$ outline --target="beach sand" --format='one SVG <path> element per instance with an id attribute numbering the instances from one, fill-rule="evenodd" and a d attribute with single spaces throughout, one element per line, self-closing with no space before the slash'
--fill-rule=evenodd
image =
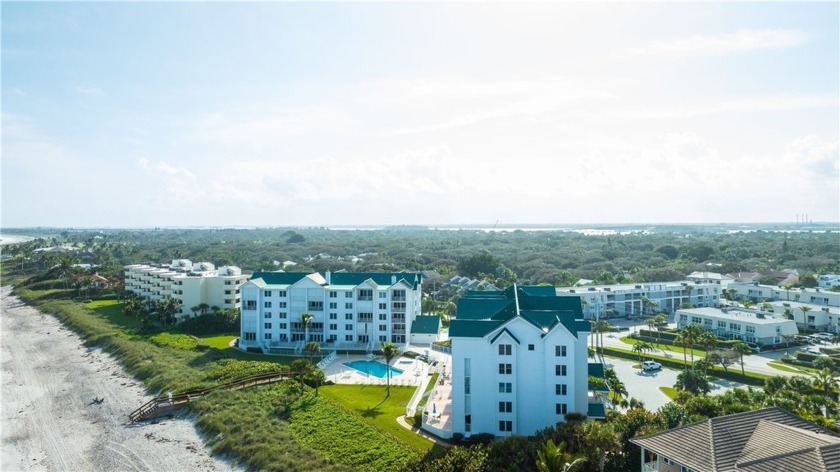
<path id="1" fill-rule="evenodd" d="M 62 326 L 58 320 L 21 303 L 16 297 L 10 296 L 10 287 L 3 287 L 0 293 L 2 332 L 0 339 L 0 361 L 2 368 L 0 399 L 2 415 L 0 419 L 0 470 L 4 471 L 215 471 L 242 470 L 224 459 L 211 454 L 190 418 L 163 419 L 157 423 L 145 422 L 133 425 L 128 422 L 128 414 L 152 398 L 115 360 L 99 349 L 85 347 L 78 336 Z M 94 397 L 104 397 L 104 402 L 95 405 L 92 401 Z"/>

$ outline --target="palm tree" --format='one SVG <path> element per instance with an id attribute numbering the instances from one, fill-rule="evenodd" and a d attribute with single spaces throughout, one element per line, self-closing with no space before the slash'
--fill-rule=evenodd
<path id="1" fill-rule="evenodd" d="M 752 299 L 748 298 L 746 298 L 740 303 L 742 304 L 744 308 L 748 309 L 755 305 L 755 303 Z"/>
<path id="2" fill-rule="evenodd" d="M 786 290 L 787 294 L 787 299 L 789 302 L 790 298 L 790 291 L 793 287 L 793 284 L 789 283 L 785 284 L 784 284 L 783 288 Z"/>
<path id="3" fill-rule="evenodd" d="M 746 343 L 742 341 L 738 341 L 732 345 L 732 351 L 738 354 L 739 358 L 739 362 L 741 366 L 742 371 L 742 375 L 745 374 L 744 367 L 744 355 L 748 355 L 752 353 L 752 348 Z"/>
<path id="4" fill-rule="evenodd" d="M 645 342 L 638 342 L 633 346 L 632 351 L 638 353 L 639 357 L 639 361 L 641 364 L 643 353 L 653 350 L 653 347 L 649 344 Z"/>
<path id="5" fill-rule="evenodd" d="M 594 328 L 598 334 L 599 342 L 602 353 L 603 351 L 603 333 L 608 330 L 610 326 L 608 322 L 604 320 L 599 320 L 594 323 Z"/>
<path id="6" fill-rule="evenodd" d="M 666 317 L 664 313 L 660 313 L 655 316 L 654 320 L 657 333 L 657 344 L 660 344 L 661 340 L 660 341 L 660 336 L 662 328 L 667 325 L 666 321 Z"/>
<path id="7" fill-rule="evenodd" d="M 192 311 L 193 317 L 197 316 L 197 312 L 198 313 L 200 309 L 198 305 L 194 305 L 196 306 L 193 306 L 189 309 Z"/>
<path id="8" fill-rule="evenodd" d="M 808 318 L 807 313 L 813 309 L 808 305 L 804 305 L 799 308 L 801 310 L 803 314 L 803 323 L 807 328 L 808 326 Z"/>
<path id="9" fill-rule="evenodd" d="M 825 396 L 828 397 L 832 391 L 838 388 L 838 381 L 835 377 L 835 369 L 824 368 L 814 373 L 815 377 L 813 381 L 813 386 L 822 390 Z"/>
<path id="10" fill-rule="evenodd" d="M 206 315 L 208 310 L 210 309 L 210 306 L 206 303 L 202 303 L 198 305 L 197 306 L 198 310 L 200 311 L 202 315 Z"/>
<path id="11" fill-rule="evenodd" d="M 704 346 L 704 351 L 708 352 L 714 349 L 717 345 L 718 339 L 712 332 L 708 331 L 703 331 L 699 336 L 697 341 Z"/>
<path id="12" fill-rule="evenodd" d="M 400 351 L 399 347 L 392 343 L 384 342 L 381 347 L 383 356 L 385 357 L 387 366 L 387 396 L 390 396 L 390 380 L 391 372 L 390 363 L 392 359 L 400 355 Z"/>
<path id="13" fill-rule="evenodd" d="M 320 344 L 316 342 L 308 342 L 305 346 L 303 350 L 307 352 L 310 363 L 312 358 L 321 352 Z M 320 380 L 320 375 L 317 375 L 319 370 L 315 369 L 315 375 L 313 375 L 313 380 L 315 384 L 315 396 L 319 396 L 318 395 Z"/>
<path id="14" fill-rule="evenodd" d="M 793 310 L 789 307 L 786 307 L 783 313 L 786 319 L 791 320 L 795 319 L 794 318 L 794 314 Z"/>
<path id="15" fill-rule="evenodd" d="M 656 321 L 653 317 L 645 318 L 645 322 L 647 326 L 650 333 L 652 333 L 654 329 L 656 322 Z"/>
<path id="16" fill-rule="evenodd" d="M 686 351 L 688 344 L 688 334 L 684 331 L 679 333 L 678 333 L 674 341 L 675 343 L 680 345 L 683 347 L 684 355 L 684 369 L 686 369 L 688 365 L 687 358 L 687 351 Z"/>
<path id="17" fill-rule="evenodd" d="M 685 286 L 685 290 L 687 299 L 684 303 L 688 303 L 690 307 L 691 305 L 691 293 L 694 289 L 693 285 L 689 285 L 691 284 Z"/>
<path id="18" fill-rule="evenodd" d="M 582 455 L 574 455 L 566 451 L 566 443 L 562 442 L 558 445 L 554 443 L 553 439 L 549 439 L 538 452 L 536 467 L 539 472 L 569 472 L 579 465 L 586 461 Z"/>
<path id="19" fill-rule="evenodd" d="M 307 312 L 303 312 L 301 315 L 301 324 L 304 329 L 304 341 L 308 341 L 308 330 L 312 322 L 313 316 Z"/>
<path id="20" fill-rule="evenodd" d="M 611 454 L 620 453 L 623 448 L 620 438 L 620 434 L 616 432 L 612 424 L 590 421 L 583 424 L 583 430 L 585 437 L 585 442 L 590 450 L 594 450 L 597 455 L 597 471 L 603 472 L 605 465 L 606 457 Z"/>
<path id="21" fill-rule="evenodd" d="M 704 330 L 700 325 L 689 325 L 684 328 L 683 332 L 686 336 L 686 343 L 688 347 L 691 351 L 691 360 L 694 364 L 694 356 L 693 347 L 698 341 Z"/>

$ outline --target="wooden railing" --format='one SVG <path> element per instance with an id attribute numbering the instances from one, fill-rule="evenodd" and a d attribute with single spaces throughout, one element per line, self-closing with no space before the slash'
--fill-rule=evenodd
<path id="1" fill-rule="evenodd" d="M 234 390 L 275 383 L 297 377 L 298 373 L 288 372 L 276 372 L 272 373 L 255 375 L 218 385 L 202 389 L 197 389 L 174 395 L 161 396 L 154 398 L 130 414 L 129 418 L 131 423 L 168 414 L 175 410 L 184 406 L 191 401 L 202 397 L 214 391 L 221 390 Z"/>

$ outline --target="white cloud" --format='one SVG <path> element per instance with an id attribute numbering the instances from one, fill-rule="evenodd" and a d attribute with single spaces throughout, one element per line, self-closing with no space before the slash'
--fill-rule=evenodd
<path id="1" fill-rule="evenodd" d="M 629 53 L 636 55 L 694 56 L 719 55 L 766 49 L 783 49 L 800 45 L 808 41 L 809 36 L 802 31 L 789 29 L 741 29 L 734 32 L 714 35 L 697 35 L 692 37 L 656 42 L 641 46 L 629 48 Z"/>

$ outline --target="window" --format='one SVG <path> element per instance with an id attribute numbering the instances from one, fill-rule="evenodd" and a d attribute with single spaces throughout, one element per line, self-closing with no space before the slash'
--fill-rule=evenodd
<path id="1" fill-rule="evenodd" d="M 283 330 L 287 328 L 287 323 L 279 323 L 278 325 L 279 329 Z"/>
<path id="2" fill-rule="evenodd" d="M 688 316 L 684 314 L 681 314 L 680 317 L 680 321 L 684 323 L 687 322 L 688 318 Z"/>
<path id="3" fill-rule="evenodd" d="M 308 309 L 311 311 L 323 311 L 323 302 L 321 301 L 309 301 L 308 305 Z"/>
<path id="4" fill-rule="evenodd" d="M 512 421 L 508 420 L 501 420 L 503 421 L 499 421 L 499 431 L 502 432 L 512 432 Z"/>
<path id="5" fill-rule="evenodd" d="M 337 313 L 329 313 L 329 319 L 332 320 L 336 320 L 337 318 Z"/>
<path id="6" fill-rule="evenodd" d="M 385 292 L 379 292 L 378 294 L 378 298 L 381 299 L 386 299 L 387 297 L 387 293 Z"/>
<path id="7" fill-rule="evenodd" d="M 755 327 L 751 326 L 746 326 L 746 332 L 749 333 L 755 333 Z"/>
<path id="8" fill-rule="evenodd" d="M 264 339 L 269 340 L 273 339 L 272 338 L 272 333 L 264 333 Z"/>
<path id="9" fill-rule="evenodd" d="M 731 323 L 729 325 L 729 329 L 733 331 L 740 331 L 741 329 L 741 324 Z"/>
<path id="10" fill-rule="evenodd" d="M 248 341 L 255 341 L 256 337 L 256 333 L 254 332 L 246 332 L 245 335 L 245 340 Z"/>
<path id="11" fill-rule="evenodd" d="M 345 341 L 352 342 L 354 340 L 354 336 L 351 334 L 349 335 L 345 335 Z"/>
<path id="12" fill-rule="evenodd" d="M 269 312 L 265 312 L 264 314 L 264 318 L 266 319 L 270 319 L 272 318 L 272 314 Z"/>
<path id="13" fill-rule="evenodd" d="M 330 302 L 329 304 L 329 308 L 332 309 L 337 309 L 337 302 Z"/>
<path id="14" fill-rule="evenodd" d="M 555 394 L 558 395 L 567 395 L 567 385 L 565 384 L 556 384 L 555 387 Z"/>
<path id="15" fill-rule="evenodd" d="M 345 319 L 348 320 L 352 320 L 353 318 L 353 314 L 351 313 L 345 313 Z"/>
<path id="16" fill-rule="evenodd" d="M 265 302 L 264 303 L 264 308 L 271 308 L 272 306 L 272 302 L 268 301 L 267 301 Z"/>
<path id="17" fill-rule="evenodd" d="M 380 310 L 387 310 L 387 303 L 379 303 L 378 306 Z"/>
<path id="18" fill-rule="evenodd" d="M 558 376 L 566 376 L 567 374 L 567 366 L 565 365 L 556 365 L 555 368 L 555 374 Z"/>
<path id="19" fill-rule="evenodd" d="M 373 290 L 371 289 L 359 289 L 357 299 L 360 301 L 371 301 L 373 298 Z"/>
<path id="20" fill-rule="evenodd" d="M 534 344 L 529 344 L 528 346 L 528 350 L 530 351 L 534 351 L 535 347 Z"/>
<path id="21" fill-rule="evenodd" d="M 352 291 L 346 291 L 345 294 L 345 298 L 353 298 L 353 294 Z"/>
<path id="22" fill-rule="evenodd" d="M 698 317 L 692 316 L 691 321 L 694 324 L 700 324 L 701 322 L 702 321 L 700 317 Z"/>
<path id="23" fill-rule="evenodd" d="M 353 329 L 353 325 L 351 324 L 345 324 L 345 330 L 350 331 Z"/>
<path id="24" fill-rule="evenodd" d="M 337 298 L 337 292 L 335 291 L 330 291 L 329 294 L 329 298 Z"/>
<path id="25" fill-rule="evenodd" d="M 566 415 L 567 413 L 567 404 L 565 403 L 559 403 L 555 405 L 555 411 L 557 415 Z"/>
<path id="26" fill-rule="evenodd" d="M 508 382 L 499 382 L 499 393 L 512 393 L 512 383 Z"/>
<path id="27" fill-rule="evenodd" d="M 502 413 L 511 413 L 512 411 L 512 402 L 508 401 L 503 401 L 499 402 L 499 412 Z"/>
<path id="28" fill-rule="evenodd" d="M 724 321 L 718 321 L 718 328 L 726 328 L 726 322 Z"/>
<path id="29" fill-rule="evenodd" d="M 271 295 L 271 291 L 269 290 L 265 291 L 264 292 L 264 296 L 266 297 L 270 297 Z"/>
<path id="30" fill-rule="evenodd" d="M 278 305 L 279 308 L 287 308 L 287 302 L 279 302 Z"/>
<path id="31" fill-rule="evenodd" d="M 499 374 L 504 374 L 508 375 L 512 374 L 512 364 L 506 364 L 503 363 L 499 364 Z"/>
<path id="32" fill-rule="evenodd" d="M 287 313 L 285 312 L 279 312 L 278 314 L 278 318 L 282 319 L 286 319 L 287 317 Z"/>
<path id="33" fill-rule="evenodd" d="M 264 328 L 267 329 L 271 329 L 272 327 L 272 323 L 268 322 L 266 323 L 264 323 Z"/>
<path id="34" fill-rule="evenodd" d="M 353 309 L 353 303 L 349 302 L 345 303 L 345 309 Z"/>
<path id="35" fill-rule="evenodd" d="M 379 316 L 379 320 L 381 321 L 385 321 L 387 319 L 387 315 L 384 313 L 380 313 Z"/>
<path id="36" fill-rule="evenodd" d="M 246 310 L 255 310 L 256 308 L 256 300 L 246 300 L 244 305 Z"/>
<path id="37" fill-rule="evenodd" d="M 464 391 L 465 395 L 467 395 L 471 394 L 471 377 L 467 376 L 464 379 L 464 385 L 465 389 Z"/>
<path id="38" fill-rule="evenodd" d="M 278 291 L 278 296 L 281 297 L 286 297 L 286 291 L 280 290 L 282 291 Z"/>
<path id="39" fill-rule="evenodd" d="M 555 356 L 558 357 L 566 357 L 567 355 L 567 347 L 564 345 L 560 346 L 555 346 Z"/>
<path id="40" fill-rule="evenodd" d="M 225 290 L 225 294 L 228 295 L 232 294 L 231 293 L 231 290 Z"/>
<path id="41" fill-rule="evenodd" d="M 382 342 L 387 342 L 387 336 L 383 335 L 382 335 L 380 336 L 379 337 L 379 341 Z"/>
<path id="42" fill-rule="evenodd" d="M 329 324 L 329 329 L 332 331 L 334 331 L 338 329 L 337 326 L 337 324 Z"/>
<path id="43" fill-rule="evenodd" d="M 504 355 L 508 356 L 512 354 L 512 346 L 508 344 L 499 344 L 498 347 L 499 355 Z"/>

